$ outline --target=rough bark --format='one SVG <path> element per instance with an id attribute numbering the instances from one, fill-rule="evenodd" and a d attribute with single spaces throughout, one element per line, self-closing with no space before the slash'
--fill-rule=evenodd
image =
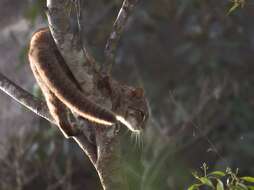
<path id="1" fill-rule="evenodd" d="M 118 113 L 124 113 L 128 109 L 126 105 L 118 103 L 119 99 L 123 98 L 130 99 L 126 94 L 131 94 L 132 89 L 122 85 L 112 80 L 110 76 L 106 76 L 99 71 L 94 58 L 88 54 L 80 39 L 80 34 L 74 32 L 69 18 L 66 13 L 66 7 L 68 0 L 47 0 L 47 16 L 51 32 L 56 44 L 64 59 L 82 88 L 85 94 L 90 100 L 100 104 L 106 108 L 114 111 Z M 119 131 L 120 126 L 117 124 L 109 128 L 104 128 L 101 126 L 85 122 L 81 118 L 76 118 L 75 125 L 84 132 L 77 136 L 73 137 L 80 147 L 88 156 L 96 169 L 102 184 L 104 190 L 124 190 L 129 188 L 123 171 Z M 45 102 L 36 98 L 12 82 L 0 73 L 0 85 L 1 89 L 13 98 L 34 112 L 52 123 L 55 123 L 49 113 Z M 105 65 L 107 75 L 109 75 L 114 61 L 116 47 L 128 17 L 133 9 L 137 1 L 125 0 L 120 10 L 107 43 L 105 53 L 106 60 Z M 94 135 L 96 140 L 93 142 L 89 141 L 86 134 L 88 128 L 87 125 L 91 125 L 95 130 Z M 121 102 L 127 102 L 125 100 Z"/>

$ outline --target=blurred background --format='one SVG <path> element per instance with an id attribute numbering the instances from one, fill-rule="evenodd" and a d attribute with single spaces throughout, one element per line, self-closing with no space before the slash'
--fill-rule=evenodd
<path id="1" fill-rule="evenodd" d="M 138 141 L 128 133 L 123 138 L 123 152 L 125 160 L 123 166 L 128 176 L 130 190 L 179 190 L 186 189 L 193 182 L 192 171 L 199 171 L 204 161 L 209 166 L 209 170 L 223 170 L 227 167 L 239 168 L 241 175 L 254 175 L 254 98 L 254 27 L 253 23 L 254 13 L 254 1 L 250 0 L 246 2 L 245 6 L 227 14 L 232 4 L 231 0 L 142 0 L 138 5 L 128 22 L 118 48 L 114 73 L 116 79 L 131 85 L 144 87 L 150 105 L 151 113 L 149 123 L 146 130 Z M 37 189 L 58 190 L 70 190 L 101 189 L 97 175 L 92 166 L 74 142 L 65 140 L 58 130 L 49 126 L 50 124 L 24 108 L 0 91 L 0 189 L 7 190 Z M 45 0 L 0 0 L 0 71 L 22 87 L 35 94 L 39 91 L 28 65 L 27 54 L 27 47 L 32 33 L 39 28 L 47 25 L 44 13 Z M 104 47 L 113 22 L 121 5 L 122 0 L 94 0 L 82 2 L 82 23 L 84 36 L 93 54 L 102 62 Z"/>

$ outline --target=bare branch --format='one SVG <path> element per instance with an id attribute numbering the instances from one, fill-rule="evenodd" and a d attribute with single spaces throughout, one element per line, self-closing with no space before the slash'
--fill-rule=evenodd
<path id="1" fill-rule="evenodd" d="M 74 32 L 68 13 L 68 3 L 74 1 L 66 0 L 47 0 L 47 15 L 49 23 L 49 27 L 52 35 L 57 46 L 66 63 L 75 77 L 82 86 L 84 95 L 88 97 L 92 101 L 99 104 L 107 109 L 112 110 L 118 114 L 125 115 L 130 107 L 129 104 L 133 105 L 134 100 L 129 99 L 135 97 L 141 103 L 140 107 L 144 108 L 144 113 L 148 113 L 145 98 L 140 90 L 134 93 L 135 88 L 123 85 L 112 79 L 103 76 L 97 69 L 95 64 L 90 64 L 90 59 L 84 54 L 79 34 Z M 84 119 L 77 117 L 74 123 L 81 132 L 73 138 L 90 159 L 96 169 L 101 181 L 104 190 L 123 190 L 128 189 L 121 161 L 122 156 L 121 152 L 120 136 L 119 132 L 121 125 L 116 124 L 106 128 L 98 124 L 90 123 L 82 123 Z M 49 113 L 45 102 L 37 99 L 27 92 L 13 83 L 4 76 L 0 74 L 0 85 L 2 90 L 37 114 L 55 123 Z M 115 22 L 114 27 L 107 44 L 108 48 L 108 52 L 109 72 L 112 66 L 115 50 L 121 34 L 128 18 L 135 5 L 138 0 L 124 0 L 122 7 Z M 139 117 L 140 113 L 132 116 L 130 120 L 137 126 L 141 125 Z M 91 129 L 91 139 L 86 137 L 87 127 Z"/>
<path id="2" fill-rule="evenodd" d="M 70 0 L 47 0 L 47 16 L 51 33 L 60 52 L 69 68 L 75 76 L 75 77 L 81 85 L 84 84 L 83 88 L 84 92 L 86 89 L 88 92 L 93 88 L 92 84 L 93 76 L 84 71 L 86 70 L 91 69 L 94 62 L 94 58 L 90 55 L 88 56 L 84 54 L 84 51 L 87 52 L 86 48 L 82 46 L 81 42 L 81 38 L 79 34 L 75 30 L 67 12 L 68 7 L 66 6 Z M 86 69 L 84 70 L 84 66 Z"/>
<path id="3" fill-rule="evenodd" d="M 91 101 L 98 102 L 106 108 L 111 109 L 112 102 L 109 96 L 105 98 L 100 89 L 99 91 L 96 81 L 101 80 L 99 72 L 97 72 L 96 65 L 87 63 L 81 47 L 79 45 L 79 39 L 72 33 L 70 21 L 66 14 L 65 7 L 67 0 L 47 0 L 49 26 L 53 37 L 59 50 L 64 58 L 65 61 L 80 84 L 83 85 L 83 91 L 86 96 L 91 97 Z M 116 127 L 114 126 L 107 128 L 103 128 L 90 123 L 91 128 L 95 129 L 95 135 L 96 145 L 92 145 L 88 146 L 87 139 L 83 136 L 76 136 L 74 139 L 88 156 L 95 167 L 105 190 L 126 189 L 125 180 L 123 170 L 122 172 L 121 158 L 119 133 L 116 133 Z"/>
<path id="4" fill-rule="evenodd" d="M 105 49 L 105 54 L 106 60 L 104 66 L 103 64 L 102 72 L 106 73 L 106 74 L 110 75 L 115 59 L 116 49 L 119 42 L 120 38 L 125 26 L 127 21 L 133 10 L 138 1 L 139 0 L 124 0 L 122 6 L 114 23 L 112 31 L 107 41 Z"/>
<path id="5" fill-rule="evenodd" d="M 17 85 L 11 81 L 5 76 L 1 73 L 0 74 L 0 89 L 3 91 L 15 100 L 26 107 L 27 108 L 38 115 L 44 118 L 50 122 L 54 124 L 55 124 L 55 122 L 49 113 L 46 103 L 46 102 L 43 101 L 35 97 L 28 92 Z"/>
<path id="6" fill-rule="evenodd" d="M 35 97 L 25 90 L 10 80 L 5 76 L 1 73 L 0 74 L 0 89 L 11 97 L 16 101 L 24 106 L 36 114 L 43 118 L 47 120 L 51 123 L 56 125 L 55 121 L 54 120 L 51 116 L 49 112 L 45 101 L 43 101 Z M 89 156 L 90 160 L 94 163 L 96 160 L 96 153 L 95 149 L 92 144 L 88 141 L 85 135 L 86 134 L 81 133 L 81 134 L 73 139 L 79 144 L 83 151 L 85 150 L 86 154 Z"/>
<path id="7" fill-rule="evenodd" d="M 89 58 L 84 54 L 80 40 L 80 36 L 73 31 L 68 14 L 68 3 L 71 0 L 47 0 L 47 6 L 48 10 L 47 15 L 49 23 L 49 28 L 58 48 L 66 63 L 75 77 L 82 86 L 84 94 L 92 101 L 99 104 L 107 109 L 115 111 L 124 115 L 129 107 L 124 104 L 133 104 L 129 100 L 134 88 L 123 85 L 112 79 L 102 76 L 94 64 L 89 63 Z M 77 117 L 74 123 L 79 131 L 78 135 L 73 138 L 90 159 L 97 171 L 104 189 L 105 190 L 127 189 L 126 181 L 121 162 L 122 159 L 119 128 L 117 124 L 107 128 L 91 123 L 82 123 L 84 119 Z M 0 74 L 0 83 L 1 89 L 22 104 L 37 114 L 49 120 L 50 122 L 55 123 L 49 113 L 45 102 L 37 99 L 27 92 L 13 83 L 4 76 Z M 114 25 L 114 28 L 108 43 L 109 53 L 115 52 L 116 45 L 118 42 L 124 26 L 130 13 L 137 1 L 138 0 L 125 0 Z M 86 137 L 87 127 L 92 128 L 91 139 Z M 143 96 L 136 94 L 138 100 L 144 104 L 146 102 Z M 138 116 L 133 116 L 134 122 L 138 125 L 140 120 Z M 115 32 L 116 36 L 112 36 Z"/>
<path id="8" fill-rule="evenodd" d="M 90 143 L 85 135 L 79 135 L 81 136 L 73 137 L 73 138 L 79 146 L 86 154 L 89 158 L 93 165 L 95 165 L 97 160 L 97 157 L 96 146 Z"/>

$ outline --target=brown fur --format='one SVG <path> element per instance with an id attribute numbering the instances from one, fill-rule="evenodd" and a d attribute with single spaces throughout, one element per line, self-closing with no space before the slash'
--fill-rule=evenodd
<path id="1" fill-rule="evenodd" d="M 65 63 L 57 48 L 51 35 L 48 28 L 44 28 L 34 33 L 30 41 L 29 56 L 30 65 L 34 75 L 38 83 L 41 88 L 47 102 L 50 112 L 52 116 L 58 124 L 60 128 L 65 134 L 67 136 L 74 136 L 70 125 L 67 120 L 65 106 L 71 110 L 84 118 L 96 123 L 104 125 L 111 125 L 116 122 L 116 118 L 114 113 L 88 100 L 82 92 L 80 87 L 77 81 Z"/>

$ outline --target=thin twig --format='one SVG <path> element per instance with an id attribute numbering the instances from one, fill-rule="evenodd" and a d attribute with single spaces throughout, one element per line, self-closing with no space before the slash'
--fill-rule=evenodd
<path id="1" fill-rule="evenodd" d="M 102 72 L 106 73 L 106 74 L 110 75 L 115 59 L 116 49 L 120 39 L 121 35 L 129 17 L 138 1 L 139 0 L 124 0 L 122 6 L 114 23 L 112 31 L 107 41 L 105 49 L 105 59 L 106 57 L 105 63 L 102 68 Z"/>

